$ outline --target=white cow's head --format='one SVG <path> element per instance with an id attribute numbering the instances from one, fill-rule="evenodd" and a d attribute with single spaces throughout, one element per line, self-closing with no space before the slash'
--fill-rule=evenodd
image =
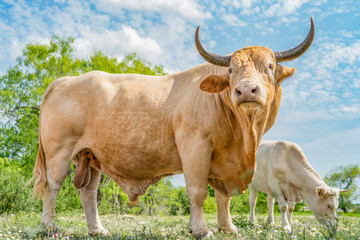
<path id="1" fill-rule="evenodd" d="M 338 207 L 338 197 L 340 193 L 345 192 L 350 190 L 344 190 L 327 186 L 319 186 L 316 190 L 316 199 L 314 203 L 310 205 L 309 203 L 309 206 L 318 221 L 323 224 L 327 227 L 335 227 L 336 223 L 336 210 Z"/>

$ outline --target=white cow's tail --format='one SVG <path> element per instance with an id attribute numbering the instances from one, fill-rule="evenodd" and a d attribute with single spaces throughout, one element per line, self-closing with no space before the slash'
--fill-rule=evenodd
<path id="1" fill-rule="evenodd" d="M 37 157 L 35 165 L 33 172 L 33 177 L 37 178 L 36 179 L 36 180 L 33 192 L 33 196 L 38 199 L 46 197 L 47 191 L 47 178 L 46 161 L 41 139 L 41 133 L 40 129 L 41 123 L 40 124 L 41 118 L 41 113 L 40 111 L 39 122 L 39 148 Z"/>

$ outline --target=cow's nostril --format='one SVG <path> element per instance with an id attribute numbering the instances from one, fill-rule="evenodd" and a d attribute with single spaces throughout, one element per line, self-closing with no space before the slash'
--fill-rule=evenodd
<path id="1" fill-rule="evenodd" d="M 251 93 L 255 94 L 257 92 L 258 88 L 256 85 L 251 91 Z"/>
<path id="2" fill-rule="evenodd" d="M 240 90 L 237 89 L 236 91 L 238 96 L 242 96 L 240 95 L 242 94 Z"/>

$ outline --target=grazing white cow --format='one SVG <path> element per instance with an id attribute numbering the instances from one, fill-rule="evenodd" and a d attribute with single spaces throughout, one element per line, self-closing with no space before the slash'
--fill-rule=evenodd
<path id="1" fill-rule="evenodd" d="M 255 222 L 255 209 L 258 192 L 259 191 L 267 194 L 268 220 L 268 224 L 274 224 L 273 208 L 274 206 L 274 196 L 277 201 L 282 215 L 282 225 L 285 231 L 291 231 L 292 213 L 296 202 L 300 202 L 303 198 L 306 202 L 318 221 L 328 227 L 334 227 L 336 223 L 336 209 L 338 206 L 338 196 L 340 192 L 348 191 L 327 186 L 327 185 L 320 176 L 311 166 L 299 146 L 293 143 L 285 141 L 262 141 L 259 147 L 256 155 L 257 159 L 256 171 L 252 182 L 249 187 L 250 196 L 249 200 L 250 204 L 250 213 L 249 222 Z"/>

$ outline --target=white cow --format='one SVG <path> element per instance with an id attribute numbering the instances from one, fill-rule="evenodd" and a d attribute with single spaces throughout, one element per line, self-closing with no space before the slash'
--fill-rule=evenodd
<path id="1" fill-rule="evenodd" d="M 336 223 L 336 209 L 338 206 L 338 194 L 348 190 L 342 190 L 328 186 L 316 171 L 311 167 L 299 146 L 293 143 L 285 141 L 262 141 L 258 149 L 256 157 L 257 161 L 256 171 L 252 182 L 249 187 L 250 195 L 249 201 L 250 205 L 250 213 L 249 222 L 255 222 L 255 209 L 258 192 L 259 191 L 267 194 L 268 220 L 268 224 L 274 224 L 273 208 L 274 206 L 274 196 L 277 201 L 282 215 L 282 225 L 285 231 L 291 231 L 292 213 L 296 202 L 300 202 L 303 198 L 318 221 L 328 227 L 334 227 Z"/>

